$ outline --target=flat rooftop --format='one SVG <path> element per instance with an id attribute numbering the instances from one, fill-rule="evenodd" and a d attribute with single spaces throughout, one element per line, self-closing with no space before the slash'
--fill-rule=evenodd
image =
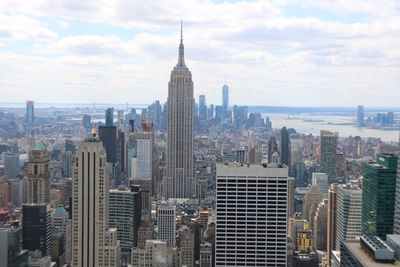
<path id="1" fill-rule="evenodd" d="M 396 266 L 400 266 L 400 262 L 397 261 L 393 263 L 387 263 L 375 262 L 371 256 L 363 249 L 362 248 L 359 242 L 346 242 L 346 245 L 352 254 L 356 256 L 356 258 L 360 261 L 363 266 L 368 267 L 381 267 Z"/>

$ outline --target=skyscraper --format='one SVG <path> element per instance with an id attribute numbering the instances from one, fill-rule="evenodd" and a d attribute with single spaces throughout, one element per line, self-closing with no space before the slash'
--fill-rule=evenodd
<path id="1" fill-rule="evenodd" d="M 114 114 L 114 109 L 112 108 L 107 108 L 105 112 L 105 125 L 108 126 L 113 126 L 114 120 L 113 122 Z"/>
<path id="2" fill-rule="evenodd" d="M 17 267 L 24 266 L 28 266 L 28 251 L 24 250 L 21 250 L 21 233 L 22 229 L 19 227 L 4 227 L 6 228 L 0 227 L 0 267 L 9 267 L 13 266 Z"/>
<path id="3" fill-rule="evenodd" d="M 225 116 L 228 112 L 229 106 L 229 87 L 226 83 L 226 80 L 225 83 L 222 88 L 222 105 L 224 114 Z"/>
<path id="4" fill-rule="evenodd" d="M 4 173 L 7 178 L 11 179 L 15 179 L 20 172 L 19 159 L 19 153 L 15 153 L 7 152 L 8 153 L 4 153 L 3 159 L 4 163 Z"/>
<path id="5" fill-rule="evenodd" d="M 109 174 L 105 150 L 101 141 L 95 136 L 89 137 L 81 143 L 74 164 L 72 206 L 72 266 L 79 267 L 116 266 L 120 266 L 120 245 L 117 239 L 117 234 L 116 229 L 109 229 L 109 206 L 108 202 L 109 194 Z"/>
<path id="6" fill-rule="evenodd" d="M 115 164 L 117 161 L 117 127 L 115 126 L 99 126 L 99 136 L 103 143 L 103 145 L 106 151 L 107 161 L 107 162 Z"/>
<path id="7" fill-rule="evenodd" d="M 328 191 L 328 212 L 327 217 L 328 215 L 327 221 L 328 223 L 327 228 L 328 226 L 327 233 L 327 260 L 328 266 L 331 266 L 332 251 L 334 250 L 336 241 L 336 232 L 337 210 L 337 194 L 338 184 L 332 184 L 329 190 Z"/>
<path id="8" fill-rule="evenodd" d="M 141 192 L 139 186 L 132 186 L 131 190 L 125 189 L 114 189 L 110 190 L 109 201 L 109 226 L 117 229 L 117 236 L 121 246 L 121 258 L 123 263 L 127 263 L 130 258 L 131 249 L 137 246 L 138 240 L 138 231 L 141 219 Z"/>
<path id="9" fill-rule="evenodd" d="M 400 234 L 400 161 L 398 158 L 397 172 L 396 185 L 395 204 L 395 208 L 394 227 L 394 234 Z M 400 139 L 399 141 L 399 149 L 400 147 Z"/>
<path id="10" fill-rule="evenodd" d="M 31 251 L 40 250 L 43 257 L 44 256 L 49 256 L 51 247 L 51 213 L 49 204 L 26 204 L 22 206 L 22 216 L 23 232 L 22 234 L 23 238 L 22 245 L 23 243 L 23 248 Z"/>
<path id="11" fill-rule="evenodd" d="M 345 185 L 339 185 L 337 192 L 337 206 L 336 241 L 336 250 L 340 251 L 341 249 L 342 242 L 353 241 L 361 235 L 362 199 L 362 190 L 354 185 L 349 184 Z"/>
<path id="12" fill-rule="evenodd" d="M 47 150 L 44 145 L 44 144 L 39 142 L 35 144 L 34 148 L 30 151 L 29 155 L 28 172 L 28 203 L 33 204 L 50 203 L 50 157 Z"/>
<path id="13" fill-rule="evenodd" d="M 290 144 L 289 133 L 286 127 L 283 127 L 281 130 L 281 138 L 280 163 L 284 164 L 289 167 L 290 165 L 290 157 L 291 153 Z"/>
<path id="14" fill-rule="evenodd" d="M 378 154 L 376 160 L 364 163 L 362 171 L 363 173 L 363 183 L 362 187 L 363 191 L 362 198 L 362 234 L 376 235 L 382 239 L 386 240 L 386 235 L 393 233 L 395 198 L 396 188 L 397 156 L 393 154 Z"/>
<path id="15" fill-rule="evenodd" d="M 359 127 L 363 127 L 365 126 L 364 117 L 364 106 L 360 105 L 357 108 L 357 117 L 356 126 Z"/>
<path id="16" fill-rule="evenodd" d="M 32 101 L 27 101 L 26 104 L 26 122 L 27 130 L 29 134 L 32 134 L 34 123 L 34 102 Z"/>
<path id="17" fill-rule="evenodd" d="M 176 207 L 173 205 L 169 203 L 163 203 L 158 207 L 157 214 L 158 234 L 157 239 L 167 242 L 168 245 L 175 246 L 176 242 Z"/>
<path id="18" fill-rule="evenodd" d="M 185 63 L 184 58 L 184 49 L 182 35 L 182 26 L 181 28 L 181 37 L 179 49 L 179 56 L 177 64 L 172 71 L 169 84 L 168 97 L 168 116 L 166 168 L 165 175 L 163 179 L 163 197 L 182 198 L 191 197 L 196 193 L 195 186 L 193 156 L 194 108 L 193 88 L 192 75 Z"/>
<path id="19" fill-rule="evenodd" d="M 199 95 L 199 119 L 204 120 L 208 119 L 207 118 L 207 110 L 206 99 L 205 95 Z"/>
<path id="20" fill-rule="evenodd" d="M 278 152 L 278 146 L 275 137 L 271 136 L 268 141 L 268 163 L 271 163 L 272 161 L 272 157 L 275 152 Z"/>
<path id="21" fill-rule="evenodd" d="M 335 183 L 336 179 L 336 161 L 337 139 L 337 134 L 327 131 L 321 130 L 320 135 L 321 144 L 320 149 L 320 159 L 321 171 L 326 173 L 328 176 L 328 180 L 329 184 Z"/>
<path id="22" fill-rule="evenodd" d="M 268 166 L 255 165 L 243 166 L 236 164 L 217 166 L 216 191 L 216 211 L 215 266 L 256 266 L 278 266 L 287 266 L 287 228 L 288 192 L 288 168 L 283 165 Z"/>

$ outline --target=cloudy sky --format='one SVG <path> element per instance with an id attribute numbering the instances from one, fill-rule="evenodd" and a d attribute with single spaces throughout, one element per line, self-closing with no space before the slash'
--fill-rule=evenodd
<path id="1" fill-rule="evenodd" d="M 169 75 L 177 60 L 180 20 L 184 20 L 184 38 L 186 62 L 192 72 L 195 88 L 195 98 L 205 93 L 208 103 L 221 103 L 221 89 L 226 75 L 231 92 L 231 103 L 252 105 L 315 106 L 350 106 L 360 104 L 371 106 L 398 106 L 400 98 L 400 0 L 281 0 L 259 1 L 159 0 L 146 1 L 132 0 L 38 0 L 30 1 L 0 0 L 0 102 L 23 102 L 28 99 L 38 102 L 69 103 L 151 103 L 154 99 L 166 100 Z"/>

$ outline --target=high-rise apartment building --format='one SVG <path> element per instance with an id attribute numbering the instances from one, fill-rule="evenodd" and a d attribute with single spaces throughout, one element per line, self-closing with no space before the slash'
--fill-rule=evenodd
<path id="1" fill-rule="evenodd" d="M 363 164 L 362 203 L 362 234 L 376 235 L 382 239 L 386 240 L 386 234 L 393 234 L 395 198 L 396 190 L 397 156 L 393 154 L 378 154 L 376 160 Z"/>
<path id="2" fill-rule="evenodd" d="M 109 226 L 117 229 L 117 237 L 120 242 L 121 250 L 121 257 L 122 263 L 127 263 L 130 258 L 131 249 L 137 246 L 138 242 L 138 231 L 141 219 L 141 192 L 139 186 L 132 186 L 130 190 L 126 189 L 111 189 L 109 193 Z"/>
<path id="3" fill-rule="evenodd" d="M 320 135 L 321 144 L 320 149 L 320 160 L 321 170 L 328 175 L 328 180 L 329 184 L 335 183 L 336 179 L 336 161 L 337 139 L 337 134 L 327 131 L 321 130 Z"/>
<path id="4" fill-rule="evenodd" d="M 106 152 L 101 141 L 95 136 L 89 137 L 80 144 L 74 164 L 72 203 L 72 267 L 93 267 L 120 266 L 120 245 L 117 239 L 117 234 L 116 229 L 109 229 L 109 206 L 108 202 L 109 196 L 109 172 L 106 157 Z"/>
<path id="5" fill-rule="evenodd" d="M 164 241 L 169 245 L 175 246 L 176 242 L 176 207 L 173 205 L 169 203 L 163 203 L 158 207 L 157 214 L 158 234 L 157 239 Z"/>
<path id="6" fill-rule="evenodd" d="M 35 144 L 34 148 L 30 151 L 29 155 L 28 170 L 28 203 L 35 204 L 50 203 L 50 157 L 48 152 L 43 143 L 40 142 Z"/>
<path id="7" fill-rule="evenodd" d="M 230 165 L 222 165 L 217 167 L 216 189 L 216 217 L 215 266 L 287 266 L 287 221 L 288 199 L 288 168 L 284 165 L 248 165 L 232 164 Z"/>
<path id="8" fill-rule="evenodd" d="M 178 62 L 172 71 L 168 88 L 168 106 L 167 147 L 165 173 L 163 180 L 162 191 L 163 197 L 176 198 L 186 198 L 191 197 L 196 193 L 195 186 L 193 156 L 194 113 L 193 83 L 191 73 L 185 64 L 184 55 L 184 48 L 181 30 L 181 40 L 179 48 L 179 55 Z"/>
<path id="9" fill-rule="evenodd" d="M 353 241 L 357 239 L 361 234 L 362 203 L 362 191 L 359 187 L 349 184 L 344 185 L 339 185 L 337 192 L 337 200 L 336 241 L 336 250 L 340 251 L 342 243 L 348 241 Z"/>
<path id="10" fill-rule="evenodd" d="M 22 245 L 24 249 L 31 251 L 40 250 L 42 256 L 50 256 L 51 250 L 51 212 L 49 204 L 26 204 L 22 206 Z"/>

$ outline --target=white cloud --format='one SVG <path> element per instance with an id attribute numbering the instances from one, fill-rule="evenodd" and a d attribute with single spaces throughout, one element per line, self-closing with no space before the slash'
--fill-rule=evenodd
<path id="1" fill-rule="evenodd" d="M 248 1 L 215 3 L 211 1 L 153 1 L 149 2 L 121 0 L 117 1 L 71 1 L 49 0 L 30 1 L 23 5 L 18 2 L 5 0 L 0 5 L 0 41 L 3 45 L 0 50 L 0 88 L 20 88 L 7 94 L 5 99 L 13 100 L 20 99 L 23 91 L 29 92 L 25 98 L 58 100 L 54 91 L 64 92 L 63 100 L 70 102 L 124 102 L 149 103 L 157 98 L 165 100 L 169 73 L 176 61 L 179 36 L 179 18 L 184 18 L 184 35 L 187 63 L 192 71 L 195 84 L 195 95 L 206 93 L 209 103 L 220 102 L 220 86 L 226 73 L 231 87 L 232 101 L 240 104 L 291 105 L 353 105 L 359 103 L 367 105 L 397 105 L 398 94 L 395 89 L 399 83 L 400 60 L 400 19 L 397 1 L 348 0 L 322 1 L 303 0 Z M 96 34 L 73 33 L 80 21 L 102 23 L 90 25 L 97 28 L 106 23 L 132 31 L 132 37 L 107 32 L 101 35 L 101 28 L 97 29 Z M 334 14 L 333 18 L 325 19 L 321 16 L 285 17 L 285 9 L 289 4 L 314 11 L 321 10 Z M 22 40 L 32 41 L 32 54 L 8 52 L 4 42 L 13 43 Z M 49 30 L 50 25 L 40 22 L 41 18 L 49 18 L 62 27 L 68 27 L 68 37 Z M 359 22 L 343 19 L 354 15 L 363 17 Z M 377 98 L 375 91 L 378 87 L 388 93 Z"/>

